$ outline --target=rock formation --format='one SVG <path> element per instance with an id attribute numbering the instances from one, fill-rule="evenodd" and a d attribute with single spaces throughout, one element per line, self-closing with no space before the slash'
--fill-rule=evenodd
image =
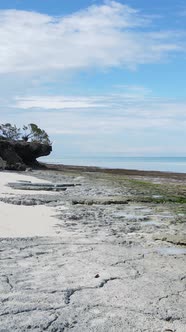
<path id="1" fill-rule="evenodd" d="M 51 145 L 38 142 L 13 141 L 4 139 L 0 139 L 0 168 L 2 169 L 13 170 L 25 170 L 28 166 L 30 167 L 38 165 L 38 163 L 36 159 L 42 156 L 46 156 L 50 154 L 52 150 L 52 149 Z"/>

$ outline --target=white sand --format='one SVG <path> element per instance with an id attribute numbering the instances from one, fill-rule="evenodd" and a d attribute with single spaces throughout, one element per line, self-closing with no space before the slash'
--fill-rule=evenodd
<path id="1" fill-rule="evenodd" d="M 42 206 L 32 206 L 14 205 L 0 202 L 0 238 L 11 237 L 21 237 L 44 236 L 53 236 L 57 235 L 55 229 L 55 225 L 58 221 L 51 215 L 55 215 L 55 210 L 50 207 Z M 24 175 L 11 172 L 6 172 L 2 171 L 4 172 L 0 172 L 0 196 L 6 197 L 13 194 L 16 195 L 23 194 L 25 193 L 27 195 L 37 193 L 34 191 L 26 191 L 13 189 L 5 186 L 9 182 L 15 182 L 21 180 L 37 182 L 47 182 L 33 177 Z M 42 194 L 47 192 L 41 192 Z"/>

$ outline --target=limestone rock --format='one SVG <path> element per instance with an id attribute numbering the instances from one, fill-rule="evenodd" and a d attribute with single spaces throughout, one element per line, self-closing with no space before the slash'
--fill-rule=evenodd
<path id="1" fill-rule="evenodd" d="M 17 141 L 13 141 L 2 139 L 0 139 L 0 157 L 3 161 L 4 162 L 0 162 L 0 167 L 1 169 L 1 164 L 5 165 L 5 169 L 12 170 L 24 170 L 29 166 L 33 166 L 37 164 L 37 160 L 36 160 L 38 157 L 45 156 L 49 155 L 52 150 L 52 147 L 48 144 L 43 144 L 39 142 L 31 142 Z"/>
<path id="2" fill-rule="evenodd" d="M 0 156 L 0 169 L 5 169 L 6 165 L 6 163 Z"/>

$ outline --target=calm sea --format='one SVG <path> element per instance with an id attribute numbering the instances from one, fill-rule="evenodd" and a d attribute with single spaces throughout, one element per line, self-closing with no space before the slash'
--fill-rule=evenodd
<path id="1" fill-rule="evenodd" d="M 75 165 L 92 166 L 96 166 L 110 168 L 135 169 L 142 170 L 147 170 L 164 171 L 173 172 L 186 173 L 186 157 L 73 157 L 69 158 L 69 157 L 59 159 L 45 158 L 41 158 L 40 160 L 45 162 L 58 164 Z"/>

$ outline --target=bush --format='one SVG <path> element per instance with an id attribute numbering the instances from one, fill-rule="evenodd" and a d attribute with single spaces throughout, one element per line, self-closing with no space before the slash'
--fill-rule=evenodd
<path id="1" fill-rule="evenodd" d="M 13 126 L 9 123 L 5 123 L 7 124 L 1 124 L 0 127 L 0 136 L 7 139 L 12 140 L 17 140 L 19 139 L 21 134 L 20 129 L 21 128 L 17 128 L 15 125 Z"/>
<path id="2" fill-rule="evenodd" d="M 1 124 L 0 127 L 0 136 L 2 139 L 15 140 L 19 140 L 21 139 L 26 142 L 28 141 L 35 142 L 39 142 L 45 144 L 51 144 L 48 134 L 43 130 L 39 128 L 36 124 L 31 123 L 26 126 L 24 125 L 22 129 L 16 127 L 16 125 L 12 125 L 9 123 L 5 123 L 7 124 Z"/>

